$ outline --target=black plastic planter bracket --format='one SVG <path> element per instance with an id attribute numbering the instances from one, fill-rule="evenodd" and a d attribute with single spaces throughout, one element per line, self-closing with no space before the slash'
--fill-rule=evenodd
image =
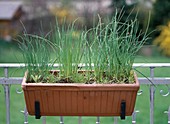
<path id="1" fill-rule="evenodd" d="M 120 116 L 121 120 L 125 120 L 126 110 L 126 103 L 127 102 L 123 101 L 121 103 L 121 111 Z"/>
<path id="2" fill-rule="evenodd" d="M 40 111 L 40 102 L 39 101 L 35 101 L 35 119 L 40 119 L 41 118 Z"/>

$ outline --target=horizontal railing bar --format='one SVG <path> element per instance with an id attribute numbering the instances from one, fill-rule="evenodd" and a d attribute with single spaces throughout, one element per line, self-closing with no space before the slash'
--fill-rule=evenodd
<path id="1" fill-rule="evenodd" d="M 169 77 L 164 77 L 164 78 L 155 78 L 152 81 L 154 85 L 160 85 L 161 84 L 161 85 L 170 84 L 170 78 Z M 148 78 L 148 79 L 145 78 L 138 78 L 140 84 L 153 84 L 150 82 L 151 81 L 151 78 Z M 150 81 L 148 79 L 150 79 Z"/>
<path id="2" fill-rule="evenodd" d="M 9 78 L 0 78 L 0 84 L 21 84 L 23 79 L 22 77 L 13 77 Z M 162 84 L 160 85 L 170 84 L 170 79 L 168 76 L 167 78 L 165 77 L 163 78 L 154 78 L 153 84 L 158 85 L 159 85 Z M 147 78 L 138 78 L 140 84 L 152 84 L 148 79 L 152 80 L 150 78 L 146 79 Z"/>
<path id="3" fill-rule="evenodd" d="M 142 67 L 140 68 L 147 67 L 170 67 L 170 63 L 135 63 L 134 62 L 133 67 Z M 19 63 L 21 64 L 17 63 L 1 63 L 0 66 L 0 68 L 18 68 L 26 66 L 25 65 L 24 63 Z M 78 65 L 83 67 L 88 65 L 87 64 L 81 63 Z M 54 64 L 54 67 L 56 67 L 60 66 L 60 64 L 56 64 L 58 63 Z M 91 65 L 94 66 L 94 64 Z"/>
<path id="4" fill-rule="evenodd" d="M 146 68 L 151 67 L 170 67 L 170 63 L 135 63 L 134 62 L 133 67 L 148 67 Z"/>
<path id="5" fill-rule="evenodd" d="M 15 63 L 0 63 L 0 67 L 3 68 L 15 68 L 24 67 L 25 65 L 26 64 L 20 63 L 21 64 Z"/>
<path id="6" fill-rule="evenodd" d="M 13 77 L 9 78 L 0 78 L 0 84 L 21 84 L 23 79 L 22 77 Z"/>

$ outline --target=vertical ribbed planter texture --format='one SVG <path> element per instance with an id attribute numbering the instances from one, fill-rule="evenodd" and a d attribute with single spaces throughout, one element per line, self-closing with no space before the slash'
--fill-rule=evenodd
<path id="1" fill-rule="evenodd" d="M 43 116 L 120 116 L 122 111 L 122 102 L 126 103 L 125 104 L 124 109 L 125 109 L 124 113 L 126 117 L 132 115 L 134 109 L 136 98 L 137 92 L 139 88 L 139 83 L 135 74 L 135 78 L 136 82 L 133 84 L 89 84 L 71 83 L 73 84 L 65 83 L 26 83 L 26 74 L 23 79 L 22 86 L 24 93 L 25 100 L 27 109 L 29 114 L 32 115 L 36 115 L 38 111 L 38 115 Z"/>

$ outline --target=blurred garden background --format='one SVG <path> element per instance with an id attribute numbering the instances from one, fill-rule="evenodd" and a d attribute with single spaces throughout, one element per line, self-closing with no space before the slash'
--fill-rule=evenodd
<path id="1" fill-rule="evenodd" d="M 120 13 L 123 7 L 124 14 L 121 20 L 124 21 L 127 19 L 131 19 L 135 18 L 137 12 L 138 14 L 139 25 L 142 30 L 146 30 L 148 19 L 150 16 L 150 21 L 149 32 L 153 32 L 150 35 L 151 38 L 144 45 L 139 52 L 135 62 L 140 63 L 170 63 L 170 0 L 21 0 L 0 0 L 0 63 L 23 63 L 22 56 L 19 48 L 17 39 L 19 39 L 23 32 L 26 31 L 30 34 L 48 34 L 56 23 L 56 18 L 60 26 L 64 21 L 68 24 L 76 20 L 77 29 L 74 35 L 79 34 L 82 28 L 90 29 L 91 28 L 98 23 L 98 16 L 99 14 L 102 20 L 107 22 L 107 18 L 112 18 L 116 10 Z M 18 124 L 23 123 L 24 115 L 19 111 L 24 109 L 24 103 L 23 94 L 16 94 L 16 88 L 20 88 L 19 84 L 11 87 L 11 124 Z M 142 96 L 138 97 L 137 102 L 136 108 L 140 108 L 140 112 L 137 116 L 137 120 L 138 124 L 149 124 L 149 89 L 147 85 L 141 86 L 145 94 Z M 169 97 L 163 97 L 158 93 L 156 93 L 155 124 L 163 124 L 167 122 L 166 114 L 162 115 L 163 112 L 169 107 L 170 103 Z M 5 105 L 3 88 L 4 87 L 0 86 L 0 124 L 5 124 Z M 162 77 L 170 77 L 170 69 L 157 69 L 155 72 L 155 76 Z M 10 69 L 9 76 L 13 77 L 18 76 L 22 77 L 25 70 L 19 69 Z M 96 118 L 84 117 L 84 124 L 90 124 L 95 123 Z M 71 118 L 67 116 L 65 124 L 73 124 L 77 122 L 77 117 Z M 102 118 L 101 120 L 103 124 L 109 124 L 113 123 L 113 118 Z M 50 116 L 47 120 L 47 124 L 50 124 L 59 122 L 59 118 L 50 118 Z M 42 122 L 34 119 L 35 118 L 29 116 L 30 124 L 38 124 Z M 137 68 L 148 77 L 149 75 L 149 70 L 145 69 Z M 119 123 L 126 124 L 130 123 L 131 119 L 129 118 L 125 121 L 119 121 Z M 2 67 L 0 69 L 0 77 L 4 76 Z M 166 89 L 166 87 L 158 87 L 158 89 Z M 164 116 L 161 119 L 160 116 Z M 164 100 L 166 102 L 163 104 Z"/>
<path id="2" fill-rule="evenodd" d="M 6 1 L 0 0 L 0 56 L 6 56 L 0 58 L 0 62 L 18 62 L 15 57 L 11 58 L 9 57 L 13 51 L 18 52 L 17 44 L 17 40 L 19 36 L 21 36 L 24 31 L 31 34 L 46 34 L 50 32 L 52 27 L 56 24 L 56 18 L 59 24 L 61 24 L 64 22 L 68 24 L 76 20 L 77 29 L 74 34 L 78 34 L 81 29 L 84 28 L 88 29 L 91 28 L 98 23 L 98 16 L 99 14 L 103 22 L 106 22 L 108 18 L 112 18 L 116 10 L 119 14 L 123 8 L 124 13 L 120 21 L 124 21 L 127 19 L 134 19 L 138 12 L 138 17 L 140 29 L 144 31 L 146 30 L 148 19 L 150 16 L 150 21 L 149 32 L 152 32 L 150 36 L 151 38 L 146 42 L 144 46 L 139 53 L 141 55 L 148 56 L 152 56 L 169 57 L 170 55 L 170 8 L 170 1 L 168 0 L 160 1 L 162 0 L 68 0 L 70 1 L 64 0 L 31 0 L 27 1 L 11 0 Z M 19 56 L 16 54 L 17 58 Z M 7 50 L 8 52 L 4 51 Z M 7 59 L 10 58 L 10 60 Z"/>

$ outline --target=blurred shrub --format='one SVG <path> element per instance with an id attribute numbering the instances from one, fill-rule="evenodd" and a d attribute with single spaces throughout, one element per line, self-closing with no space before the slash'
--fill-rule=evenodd
<path id="1" fill-rule="evenodd" d="M 74 21 L 76 19 L 76 15 L 73 9 L 70 8 L 72 7 L 64 6 L 59 7 L 57 6 L 53 6 L 50 8 L 50 12 L 56 17 L 57 17 L 57 19 L 60 24 L 64 21 L 68 21 L 65 23 L 68 23 Z"/>
<path id="2" fill-rule="evenodd" d="M 167 56 L 170 56 L 170 20 L 167 25 L 163 26 L 159 26 L 158 29 L 159 30 L 161 31 L 160 35 L 157 37 L 155 39 L 153 43 L 157 45 L 158 45 L 159 48 L 162 53 Z"/>
<path id="3" fill-rule="evenodd" d="M 150 2 L 146 3 L 145 0 L 139 0 L 141 1 L 137 0 L 130 1 L 124 0 L 112 0 L 112 3 L 110 7 L 112 8 L 112 12 L 111 16 L 112 18 L 116 10 L 118 11 L 118 15 L 120 15 L 120 18 L 119 18 L 121 22 L 126 22 L 127 20 L 131 21 L 129 20 L 134 20 L 136 17 L 138 21 L 139 28 L 144 31 L 147 29 L 148 23 L 149 14 L 150 8 L 151 10 L 150 4 L 153 4 Z M 151 41 L 150 39 L 145 42 L 145 45 L 151 45 Z M 142 36 L 139 38 L 142 39 Z M 149 32 L 151 32 L 150 30 L 149 28 Z M 137 32 L 140 33 L 140 32 L 141 31 Z"/>
<path id="4" fill-rule="evenodd" d="M 153 5 L 153 9 L 152 16 L 153 14 L 152 19 L 152 26 L 154 26 L 154 28 L 159 25 L 163 25 L 167 24 L 170 18 L 170 0 L 156 0 L 154 4 Z"/>
<path id="5" fill-rule="evenodd" d="M 170 19 L 170 0 L 156 0 L 153 5 L 152 11 L 151 22 L 150 26 L 150 30 L 155 30 L 157 26 L 162 25 L 166 25 Z M 156 31 L 152 33 L 152 39 L 154 39 L 158 36 L 160 35 L 160 31 Z"/>
<path id="6" fill-rule="evenodd" d="M 126 22 L 128 17 L 129 20 L 133 19 L 132 20 L 135 18 L 136 14 L 137 4 L 138 4 L 137 2 L 128 4 L 126 1 L 128 0 L 112 0 L 112 5 L 111 3 L 112 11 L 111 17 L 113 17 L 115 13 L 116 9 L 118 11 L 118 15 L 121 15 L 120 21 L 122 22 Z M 122 11 L 123 8 L 123 13 Z"/>

